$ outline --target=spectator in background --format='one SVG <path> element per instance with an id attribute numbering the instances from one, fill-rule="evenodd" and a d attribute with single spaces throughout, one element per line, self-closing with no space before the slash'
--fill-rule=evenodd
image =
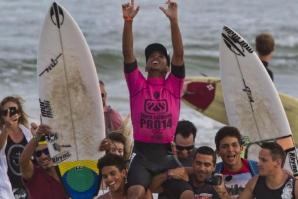
<path id="1" fill-rule="evenodd" d="M 257 52 L 259 57 L 266 69 L 268 73 L 272 80 L 273 82 L 273 73 L 268 67 L 272 52 L 274 51 L 274 47 L 275 43 L 274 39 L 272 35 L 268 33 L 264 33 L 257 35 L 255 40 L 256 44 L 256 52 Z"/>
<path id="2" fill-rule="evenodd" d="M 107 94 L 104 83 L 100 80 L 99 81 L 102 98 L 102 101 L 103 105 L 105 122 L 106 130 L 106 136 L 113 131 L 114 131 L 118 130 L 122 123 L 122 119 L 119 113 L 107 105 L 106 101 L 107 97 Z"/>

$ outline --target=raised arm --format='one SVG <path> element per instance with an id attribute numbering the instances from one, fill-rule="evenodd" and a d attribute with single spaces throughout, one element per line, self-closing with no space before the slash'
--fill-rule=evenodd
<path id="1" fill-rule="evenodd" d="M 135 10 L 134 7 L 134 0 L 131 0 L 131 2 L 132 3 L 122 4 L 122 9 L 124 21 L 123 35 L 122 42 L 122 50 L 124 58 L 124 62 L 127 63 L 131 63 L 135 61 L 135 57 L 133 53 L 133 36 L 132 29 L 133 19 L 138 12 L 140 7 L 139 5 Z"/>
<path id="2" fill-rule="evenodd" d="M 183 57 L 184 53 L 182 38 L 180 30 L 178 23 L 178 4 L 175 2 L 171 2 L 173 1 L 169 0 L 165 3 L 168 4 L 168 8 L 166 9 L 162 8 L 164 7 L 159 7 L 169 19 L 170 20 L 171 30 L 171 34 L 173 50 L 172 63 L 176 66 L 180 66 L 184 65 L 184 61 Z"/>
<path id="3" fill-rule="evenodd" d="M 27 181 L 28 181 L 32 178 L 34 171 L 34 166 L 31 160 L 31 156 L 32 156 L 38 143 L 37 139 L 33 138 L 34 139 L 31 139 L 24 149 L 20 158 L 20 166 L 21 176 Z M 32 125 L 31 123 L 31 132 L 36 132 L 36 134 L 39 138 L 40 137 L 44 134 L 50 134 L 51 132 L 51 127 L 50 127 L 46 125 L 42 125 L 42 123 L 38 128 L 37 125 L 33 123 Z M 37 133 L 36 131 L 37 129 Z"/>

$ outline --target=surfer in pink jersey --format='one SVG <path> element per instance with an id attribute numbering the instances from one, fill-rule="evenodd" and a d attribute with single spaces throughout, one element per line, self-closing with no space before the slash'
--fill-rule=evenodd
<path id="1" fill-rule="evenodd" d="M 127 198 L 133 199 L 138 198 L 143 198 L 149 186 L 152 176 L 166 171 L 168 178 L 163 184 L 163 188 L 173 195 L 176 198 L 194 198 L 194 194 L 190 185 L 185 181 L 171 179 L 167 172 L 170 169 L 182 166 L 172 152 L 171 142 L 173 141 L 176 126 L 178 122 L 180 109 L 180 101 L 185 75 L 185 69 L 183 55 L 184 53 L 182 39 L 178 23 L 178 7 L 177 2 L 167 1 L 168 8 L 159 7 L 169 19 L 170 23 L 173 51 L 172 62 L 170 62 L 169 53 L 163 45 L 157 43 L 151 44 L 145 48 L 146 64 L 145 70 L 148 74 L 147 79 L 143 76 L 138 68 L 137 61 L 133 52 L 133 38 L 132 27 L 133 21 L 141 6 L 134 7 L 134 0 L 131 3 L 123 4 L 122 7 L 124 21 L 123 38 L 122 42 L 124 61 L 124 72 L 129 92 L 132 122 L 134 130 L 134 146 L 130 162 L 130 166 L 127 177 Z M 167 78 L 168 71 L 170 73 Z"/>

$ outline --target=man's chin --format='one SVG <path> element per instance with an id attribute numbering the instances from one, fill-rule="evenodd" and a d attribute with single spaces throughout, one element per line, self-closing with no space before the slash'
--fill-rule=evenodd
<path id="1" fill-rule="evenodd" d="M 189 156 L 184 156 L 182 155 L 178 156 L 180 155 L 176 156 L 180 159 L 185 159 Z"/>

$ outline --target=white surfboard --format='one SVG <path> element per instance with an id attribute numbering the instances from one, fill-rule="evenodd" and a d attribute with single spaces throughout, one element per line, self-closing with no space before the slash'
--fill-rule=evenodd
<path id="1" fill-rule="evenodd" d="M 47 138 L 48 146 L 54 165 L 58 165 L 62 180 L 66 189 L 72 198 L 88 198 L 92 191 L 96 192 L 97 189 L 95 181 L 98 181 L 98 170 L 96 164 L 98 159 L 104 155 L 103 152 L 98 151 L 99 145 L 105 136 L 103 108 L 96 68 L 88 45 L 80 29 L 77 24 L 68 12 L 60 5 L 54 2 L 51 6 L 46 15 L 41 32 L 38 51 L 37 70 L 39 98 L 40 106 L 41 110 L 42 122 L 51 126 L 54 133 Z"/>
<path id="2" fill-rule="evenodd" d="M 298 176 L 297 165 L 297 156 L 290 127 L 280 99 L 274 85 L 262 63 L 252 48 L 240 35 L 230 28 L 225 26 L 222 32 L 220 46 L 220 69 L 224 101 L 230 126 L 234 126 L 238 128 L 246 141 L 246 145 L 245 154 L 248 159 L 257 159 L 260 148 L 260 144 L 264 141 L 275 141 L 280 144 L 287 153 L 287 159 L 286 164 L 296 177 Z"/>

